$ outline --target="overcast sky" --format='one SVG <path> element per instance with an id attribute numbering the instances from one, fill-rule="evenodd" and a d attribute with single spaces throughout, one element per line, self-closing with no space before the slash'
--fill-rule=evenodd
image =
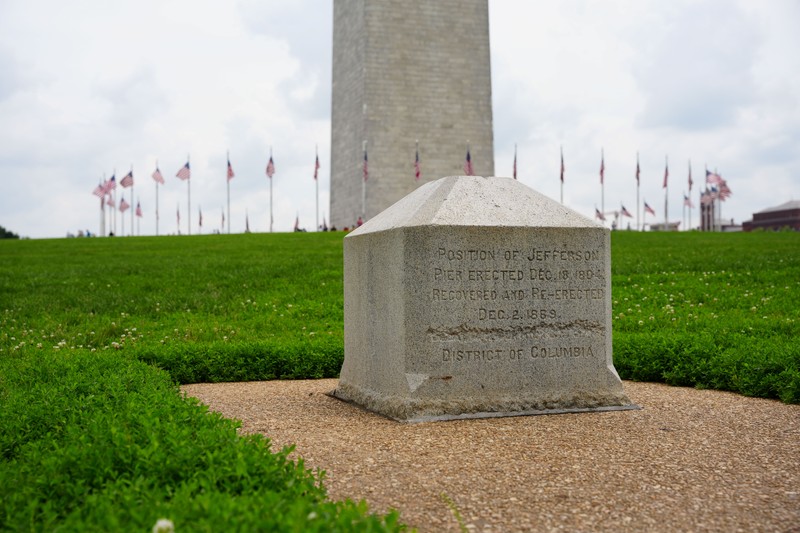
<path id="1" fill-rule="evenodd" d="M 273 184 L 275 231 L 289 231 L 298 215 L 301 226 L 312 229 L 315 223 L 314 150 L 318 146 L 321 165 L 319 187 L 320 217 L 328 214 L 332 8 L 330 0 L 153 0 L 121 1 L 0 0 L 0 226 L 32 238 L 65 236 L 68 232 L 99 229 L 99 200 L 91 193 L 101 180 L 115 172 L 118 180 L 133 167 L 136 199 L 142 205 L 141 234 L 155 234 L 155 183 L 151 177 L 157 162 L 167 182 L 159 188 L 160 234 L 177 232 L 176 210 L 181 209 L 182 231 L 186 233 L 187 185 L 174 176 L 191 155 L 192 234 L 198 233 L 198 211 L 202 209 L 205 234 L 220 228 L 226 201 L 226 149 L 237 177 L 230 182 L 232 232 L 244 231 L 246 213 L 253 231 L 268 230 L 269 186 L 264 170 L 272 147 L 276 168 Z M 511 176 L 515 142 L 518 147 L 518 179 L 546 195 L 559 200 L 559 148 L 563 145 L 565 169 L 564 203 L 589 217 L 601 203 L 600 156 L 605 151 L 605 211 L 624 206 L 636 216 L 636 156 L 640 154 L 641 194 L 663 222 L 665 157 L 669 163 L 669 220 L 680 222 L 690 160 L 696 207 L 706 165 L 725 177 L 734 195 L 722 206 L 722 217 L 741 223 L 757 211 L 800 197 L 800 1 L 679 0 L 530 2 L 522 0 L 490 0 L 496 175 Z M 131 231 L 128 211 L 125 232 Z"/>

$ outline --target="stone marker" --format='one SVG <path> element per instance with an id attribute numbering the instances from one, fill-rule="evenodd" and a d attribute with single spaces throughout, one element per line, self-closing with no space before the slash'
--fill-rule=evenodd
<path id="1" fill-rule="evenodd" d="M 463 176 L 443 178 L 423 185 L 344 238 L 344 306 L 345 358 L 338 386 L 333 395 L 402 422 L 636 408 L 627 398 L 612 361 L 610 254 L 610 230 L 509 178 Z"/>

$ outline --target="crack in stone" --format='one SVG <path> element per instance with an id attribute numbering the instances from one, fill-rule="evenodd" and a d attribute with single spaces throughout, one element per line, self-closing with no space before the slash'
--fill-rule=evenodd
<path id="1" fill-rule="evenodd" d="M 429 327 L 425 333 L 431 341 L 450 341 L 455 337 L 459 340 L 486 340 L 555 337 L 562 337 L 566 332 L 572 337 L 585 337 L 598 335 L 603 333 L 605 328 L 599 321 L 575 320 L 575 321 L 553 324 L 540 323 L 536 325 L 497 327 L 487 327 L 471 326 L 463 323 L 455 327 Z"/>

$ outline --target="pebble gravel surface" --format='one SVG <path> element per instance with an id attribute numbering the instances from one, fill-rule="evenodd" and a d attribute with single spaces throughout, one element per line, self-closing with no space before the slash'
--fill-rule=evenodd
<path id="1" fill-rule="evenodd" d="M 396 422 L 328 396 L 338 380 L 320 380 L 201 384 L 182 386 L 182 390 L 225 416 L 242 421 L 241 433 L 260 433 L 270 438 L 274 451 L 292 443 L 309 468 L 325 470 L 324 483 L 332 499 L 366 500 L 374 513 L 397 508 L 403 522 L 423 532 L 455 531 L 567 531 L 571 532 L 646 531 L 800 532 L 800 406 L 716 391 L 671 387 L 662 384 L 624 382 L 626 393 L 642 410 L 464 420 L 410 424 Z"/>

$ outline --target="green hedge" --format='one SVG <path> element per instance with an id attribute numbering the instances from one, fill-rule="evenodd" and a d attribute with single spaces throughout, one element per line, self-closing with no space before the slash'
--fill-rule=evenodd
<path id="1" fill-rule="evenodd" d="M 302 460 L 288 460 L 289 448 L 272 453 L 268 439 L 260 436 L 238 436 L 236 423 L 211 412 L 191 399 L 181 397 L 169 375 L 141 362 L 110 352 L 106 354 L 49 352 L 37 357 L 0 357 L 0 531 L 149 531 L 160 517 L 172 520 L 177 531 L 394 531 L 402 529 L 395 514 L 379 516 L 369 514 L 365 503 L 327 501 L 321 475 L 306 470 Z"/>

